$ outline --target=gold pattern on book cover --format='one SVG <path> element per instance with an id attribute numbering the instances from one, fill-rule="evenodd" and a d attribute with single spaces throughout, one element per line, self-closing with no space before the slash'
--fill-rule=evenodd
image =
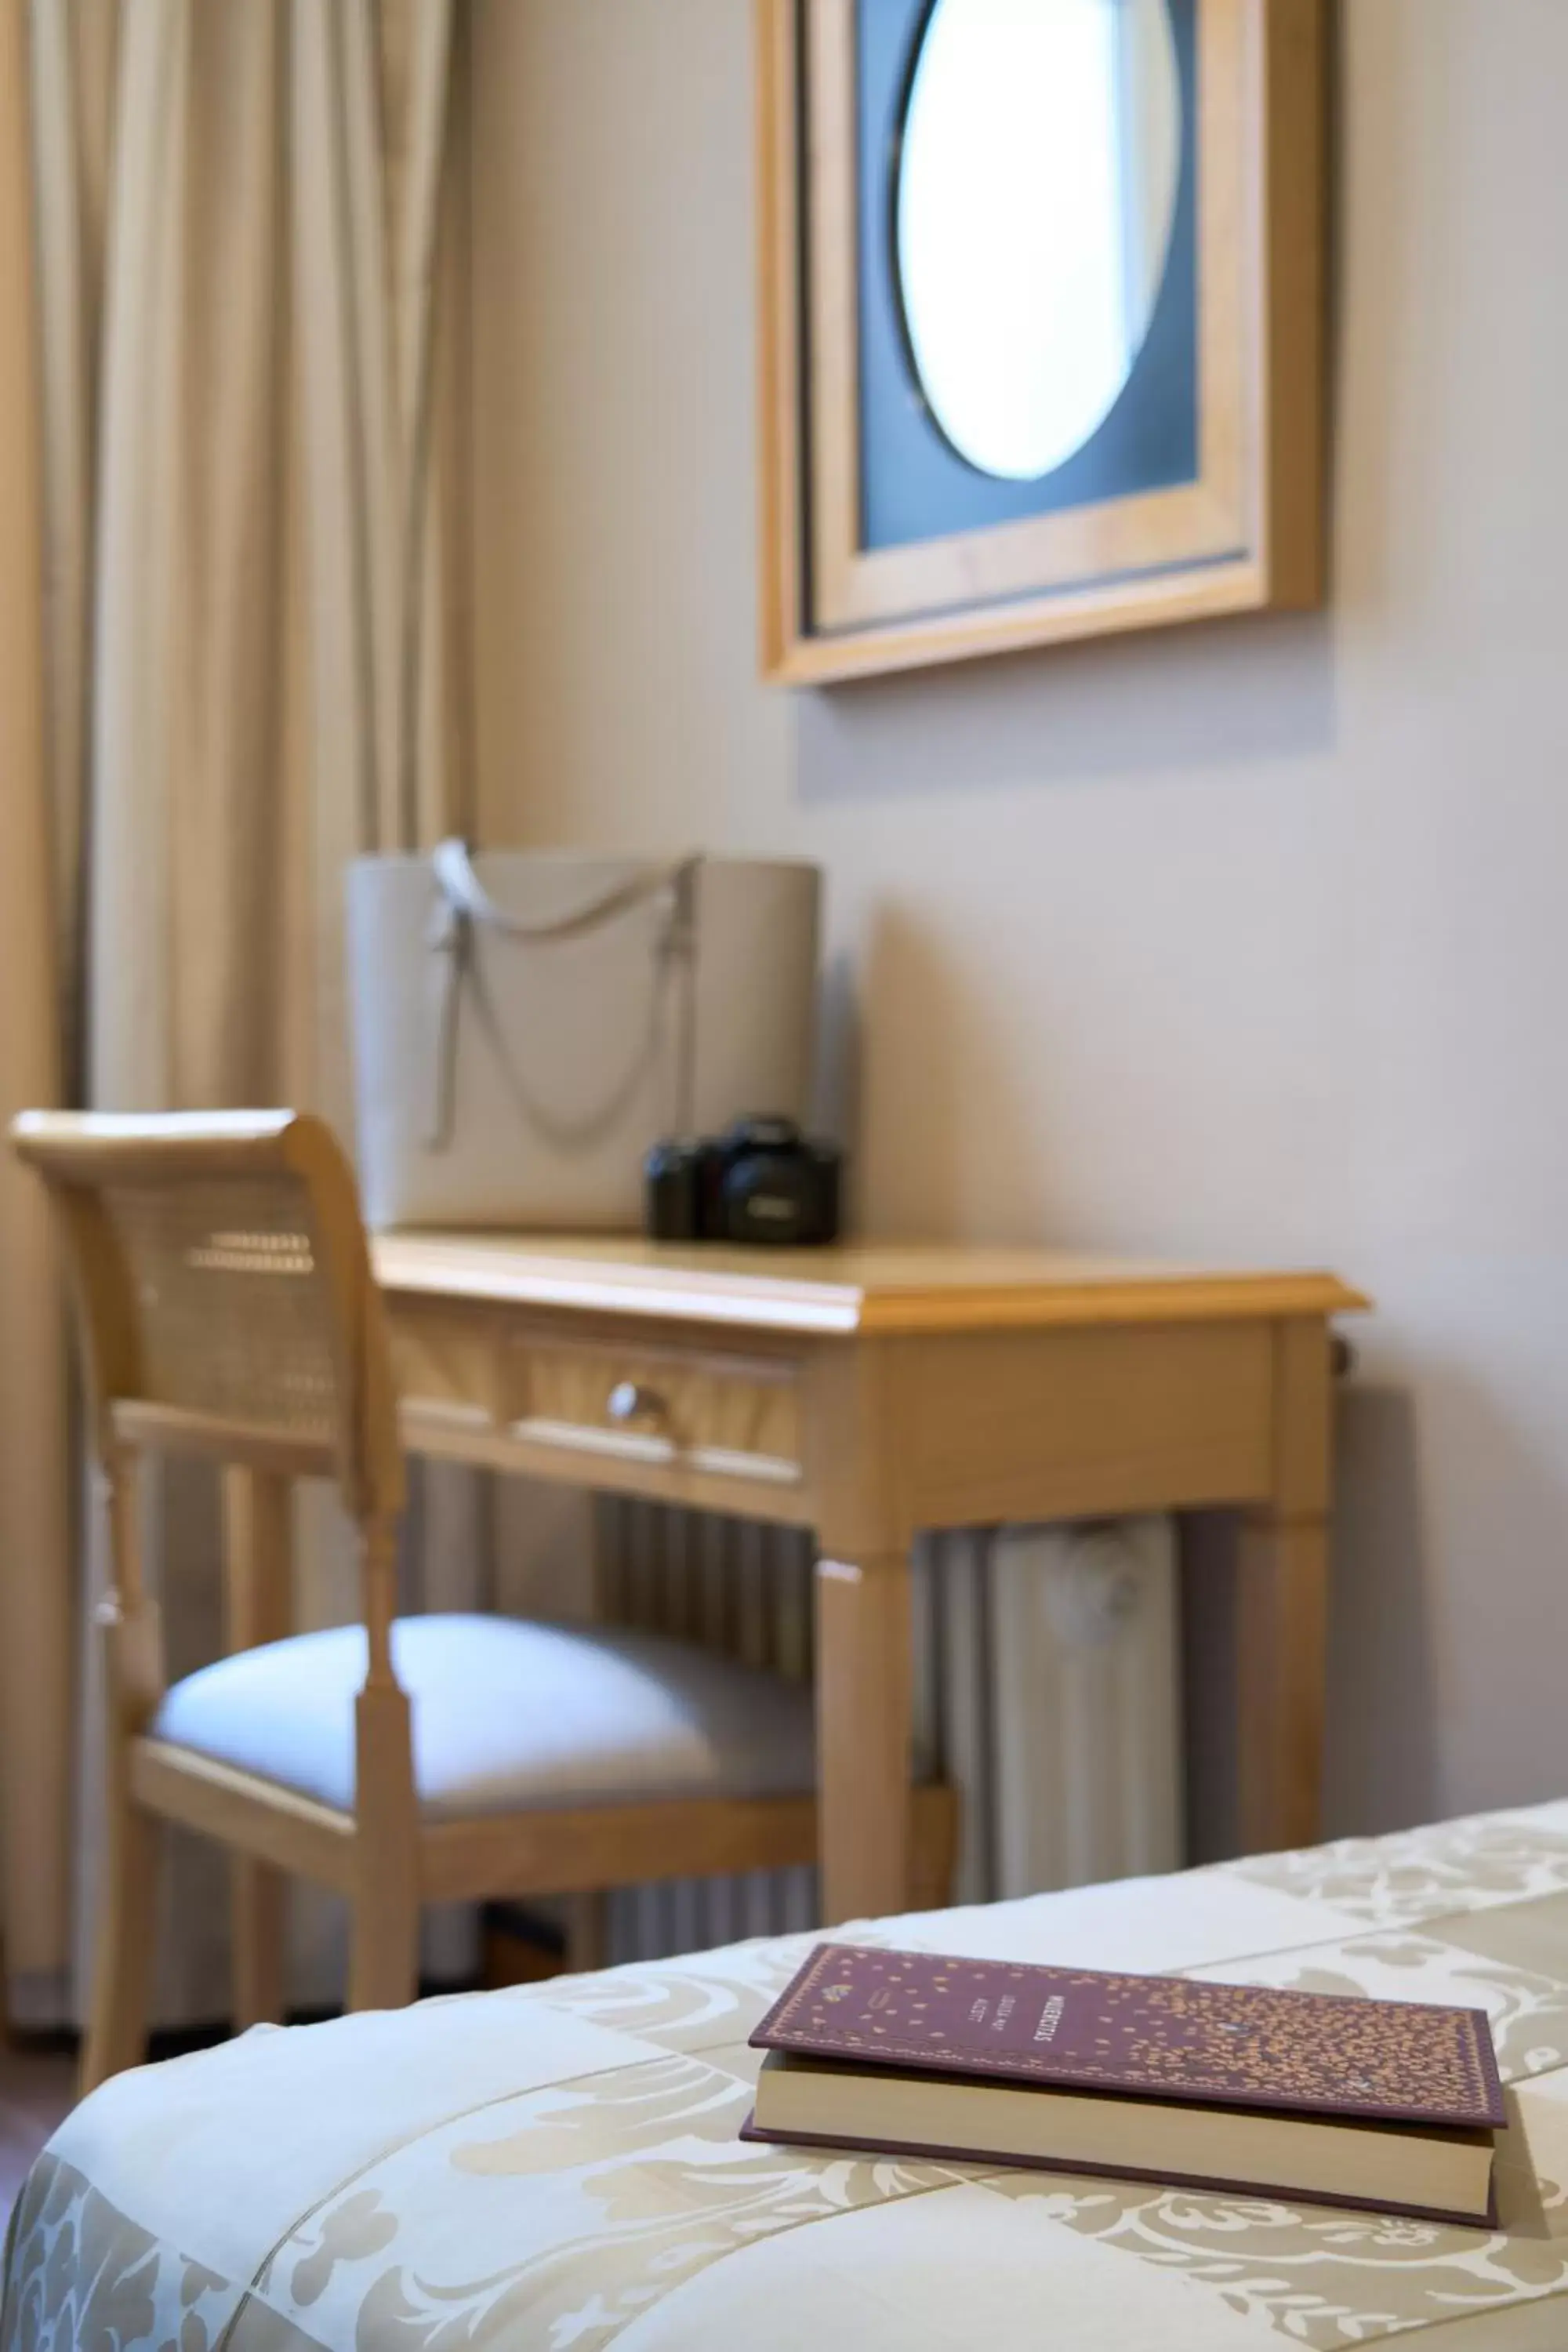
<path id="1" fill-rule="evenodd" d="M 1020 2077 L 1078 2081 L 1170 2096 L 1216 2096 L 1231 2103 L 1484 2117 L 1493 2097 L 1474 2011 L 1420 2004 L 1374 2001 L 1210 1981 L 1050 1969 L 826 1945 L 765 2024 L 766 2038 L 827 2053 L 839 2051 L 942 2069 L 995 2071 Z M 989 2053 L 954 2028 L 971 1991 L 994 1997 L 1007 1985 L 1047 1987 L 1073 2009 L 1086 1996 L 1097 2003 L 1091 2032 L 1075 2032 L 1070 2053 L 1055 2046 L 1055 2030 L 1041 2047 Z"/>

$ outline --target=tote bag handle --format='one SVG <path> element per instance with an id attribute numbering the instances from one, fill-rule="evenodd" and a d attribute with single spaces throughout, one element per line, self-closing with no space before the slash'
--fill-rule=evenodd
<path id="1" fill-rule="evenodd" d="M 476 873 L 467 844 L 456 837 L 442 841 L 432 853 L 432 866 L 441 896 L 432 944 L 446 947 L 447 928 L 467 922 L 481 924 L 521 940 L 545 943 L 586 935 L 663 892 L 670 893 L 675 919 L 692 918 L 696 871 L 703 861 L 699 854 L 632 876 L 596 900 L 563 917 L 530 920 L 505 909 L 488 894 Z"/>
<path id="2" fill-rule="evenodd" d="M 428 1144 L 437 1151 L 449 1147 L 454 1132 L 458 1021 L 475 929 L 481 927 L 528 944 L 547 945 L 588 936 L 660 895 L 668 895 L 670 912 L 658 950 L 660 987 L 671 964 L 679 963 L 683 985 L 677 1066 L 677 1121 L 681 1132 L 689 1132 L 694 1119 L 696 994 L 696 881 L 703 859 L 699 853 L 635 875 L 588 904 L 563 916 L 534 919 L 518 916 L 494 900 L 480 883 L 466 842 L 452 836 L 437 845 L 431 861 L 439 896 L 430 930 L 430 948 L 443 960 L 437 999 L 433 1115 Z M 650 1049 L 657 1026 L 649 1030 Z"/>

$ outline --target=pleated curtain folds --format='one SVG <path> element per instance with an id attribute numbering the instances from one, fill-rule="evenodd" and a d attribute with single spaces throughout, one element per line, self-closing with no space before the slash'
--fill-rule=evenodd
<path id="1" fill-rule="evenodd" d="M 464 820 L 463 522 L 456 416 L 463 350 L 462 0 L 40 0 L 5 13 L 0 76 L 0 1087 L 5 1107 L 49 1097 L 120 1109 L 310 1103 L 349 1129 L 340 916 L 344 863 L 359 851 L 417 846 Z M 61 1312 L 36 1199 L 8 1166 L 0 1176 L 0 1916 L 11 2014 L 36 2022 L 71 2013 L 70 1971 L 89 1934 L 97 1769 L 79 1735 L 92 1718 L 93 1513 L 71 1458 Z M 213 1481 L 169 1476 L 153 1493 L 173 1672 L 187 1671 L 220 1648 Z M 181 1854 L 162 2006 L 172 2016 L 224 2013 L 222 1888 Z M 302 1622 L 353 1614 L 345 1557 L 316 1514 L 302 1531 Z"/>
<path id="2" fill-rule="evenodd" d="M 20 1171 L 0 1155 L 0 1942 L 16 2004 L 47 2021 L 61 2013 L 69 1935 L 68 1855 L 71 1748 L 73 1605 L 69 1555 L 66 1348 L 62 1307 L 42 1198 Z M 31 198 L 27 164 L 26 23 L 19 10 L 0 9 L 0 1117 L 61 1098 L 67 946 L 57 920 L 57 833 L 48 800 L 43 677 L 42 555 Z"/>

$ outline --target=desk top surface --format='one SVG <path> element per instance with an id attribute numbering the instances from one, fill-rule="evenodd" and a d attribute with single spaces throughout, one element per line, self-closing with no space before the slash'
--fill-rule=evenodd
<path id="1" fill-rule="evenodd" d="M 406 1232 L 372 1237 L 376 1278 L 388 1294 L 826 1336 L 1249 1319 L 1356 1311 L 1371 1303 L 1331 1274 L 1229 1269 L 1030 1249 L 936 1244 L 846 1244 L 826 1249 L 775 1250 L 647 1244 L 639 1238 Z"/>

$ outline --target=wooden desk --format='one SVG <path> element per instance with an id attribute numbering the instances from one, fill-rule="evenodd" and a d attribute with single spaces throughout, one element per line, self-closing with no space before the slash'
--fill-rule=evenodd
<path id="1" fill-rule="evenodd" d="M 1009 1251 L 874 1246 L 778 1254 L 596 1241 L 400 1234 L 374 1242 L 375 1268 L 388 1306 L 408 1445 L 427 1454 L 748 1517 L 812 1526 L 818 1538 L 818 1736 L 825 1916 L 831 1921 L 903 1908 L 909 1875 L 910 1545 L 918 1529 L 1223 1505 L 1242 1508 L 1246 1529 L 1239 1617 L 1241 1824 L 1249 1851 L 1306 1844 L 1318 1833 L 1331 1461 L 1331 1316 L 1368 1304 L 1330 1276 L 1226 1273 Z"/>

